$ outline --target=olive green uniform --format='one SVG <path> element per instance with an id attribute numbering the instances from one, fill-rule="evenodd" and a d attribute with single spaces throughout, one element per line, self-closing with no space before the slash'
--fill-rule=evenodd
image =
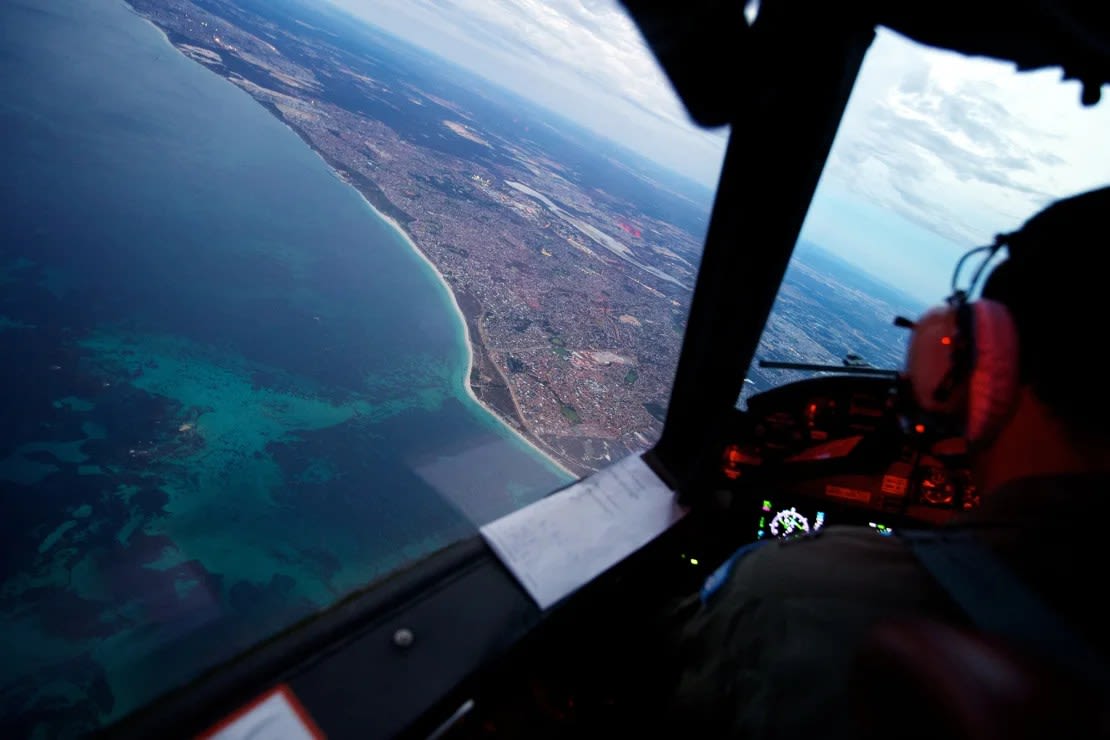
<path id="1" fill-rule="evenodd" d="M 878 622 L 888 619 L 925 617 L 958 624 L 967 623 L 964 616 L 898 537 L 882 537 L 870 528 L 830 526 L 815 535 L 791 541 L 769 543 L 738 561 L 728 579 L 685 626 L 681 643 L 677 711 L 686 737 L 831 738 L 856 736 L 855 707 L 847 685 L 860 644 Z M 1026 479 L 1000 489 L 977 514 L 962 519 L 957 525 L 970 528 L 1070 625 L 1106 656 L 1107 637 L 1096 614 L 1108 561 L 1103 532 L 1110 523 L 1110 475 Z"/>

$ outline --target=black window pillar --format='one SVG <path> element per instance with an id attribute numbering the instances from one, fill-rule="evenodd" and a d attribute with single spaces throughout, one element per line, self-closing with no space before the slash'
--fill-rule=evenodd
<path id="1" fill-rule="evenodd" d="M 722 95 L 734 95 L 731 131 L 663 434 L 652 455 L 689 504 L 691 492 L 702 490 L 719 463 L 721 429 L 736 403 L 766 319 L 772 307 L 862 61 L 874 34 L 872 27 L 837 14 L 834 4 L 823 4 L 799 15 L 785 16 L 785 3 L 765 3 L 767 10 L 744 35 L 747 47 L 743 68 L 717 71 Z"/>

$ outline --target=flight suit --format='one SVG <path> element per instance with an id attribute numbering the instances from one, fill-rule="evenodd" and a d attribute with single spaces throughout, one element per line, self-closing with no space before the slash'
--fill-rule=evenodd
<path id="1" fill-rule="evenodd" d="M 968 620 L 898 537 L 882 537 L 872 528 L 830 526 L 813 536 L 761 546 L 736 562 L 729 576 L 686 623 L 679 645 L 680 670 L 673 716 L 685 737 L 799 738 L 847 738 L 857 736 L 857 703 L 851 687 L 854 663 L 862 642 L 879 622 L 889 619 L 925 617 L 963 626 Z M 1107 655 L 1108 639 L 1095 606 L 1100 600 L 1108 554 L 1102 531 L 1110 522 L 1110 474 L 1028 478 L 1005 486 L 985 501 L 982 509 L 952 524 L 970 529 L 1071 627 L 1103 656 Z"/>

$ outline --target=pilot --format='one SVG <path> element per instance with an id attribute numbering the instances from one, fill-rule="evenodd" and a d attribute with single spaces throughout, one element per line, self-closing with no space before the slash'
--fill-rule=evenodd
<path id="1" fill-rule="evenodd" d="M 1100 607 L 1110 516 L 1110 377 L 1101 360 L 1110 308 L 1107 276 L 1097 255 L 1109 246 L 1110 187 L 1054 202 L 1013 234 L 1001 236 L 985 257 L 1005 243 L 1007 256 L 992 269 L 976 301 L 960 292 L 916 322 L 904 373 L 923 416 L 931 424 L 952 424 L 965 440 L 983 504 L 947 526 L 970 534 L 1095 655 L 1106 662 L 1110 638 Z M 708 596 L 704 592 L 682 633 L 674 715 L 686 737 L 801 738 L 859 738 L 858 705 L 852 687 L 860 649 L 879 625 L 913 617 L 966 628 L 975 620 L 913 550 L 908 537 L 882 537 L 869 527 L 828 526 L 816 536 L 750 547 Z"/>

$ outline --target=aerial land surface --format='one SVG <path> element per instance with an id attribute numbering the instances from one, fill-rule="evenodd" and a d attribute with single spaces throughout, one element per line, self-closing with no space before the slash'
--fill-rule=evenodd
<path id="1" fill-rule="evenodd" d="M 244 90 L 297 133 L 382 214 L 402 229 L 445 279 L 463 313 L 474 355 L 469 384 L 479 400 L 536 446 L 579 475 L 654 443 L 661 433 L 712 199 L 710 192 L 442 60 L 342 14 L 310 8 L 292 0 L 131 0 L 132 7 L 161 28 L 181 52 Z M 760 346 L 760 357 L 837 364 L 850 352 L 877 366 L 894 366 L 899 361 L 903 338 L 888 325 L 895 311 L 916 311 L 904 297 L 812 245 L 801 245 Z M 748 393 L 794 378 L 752 368 Z"/>
<path id="2" fill-rule="evenodd" d="M 578 128 L 436 58 L 344 17 L 290 3 L 232 2 L 218 0 L 133 0 L 131 6 L 162 29 L 182 53 L 239 86 L 294 130 L 381 213 L 401 227 L 446 280 L 464 314 L 474 355 L 470 384 L 478 398 L 508 424 L 575 473 L 583 474 L 650 444 L 659 436 L 679 351 L 711 199 L 710 192 L 663 171 Z"/>

